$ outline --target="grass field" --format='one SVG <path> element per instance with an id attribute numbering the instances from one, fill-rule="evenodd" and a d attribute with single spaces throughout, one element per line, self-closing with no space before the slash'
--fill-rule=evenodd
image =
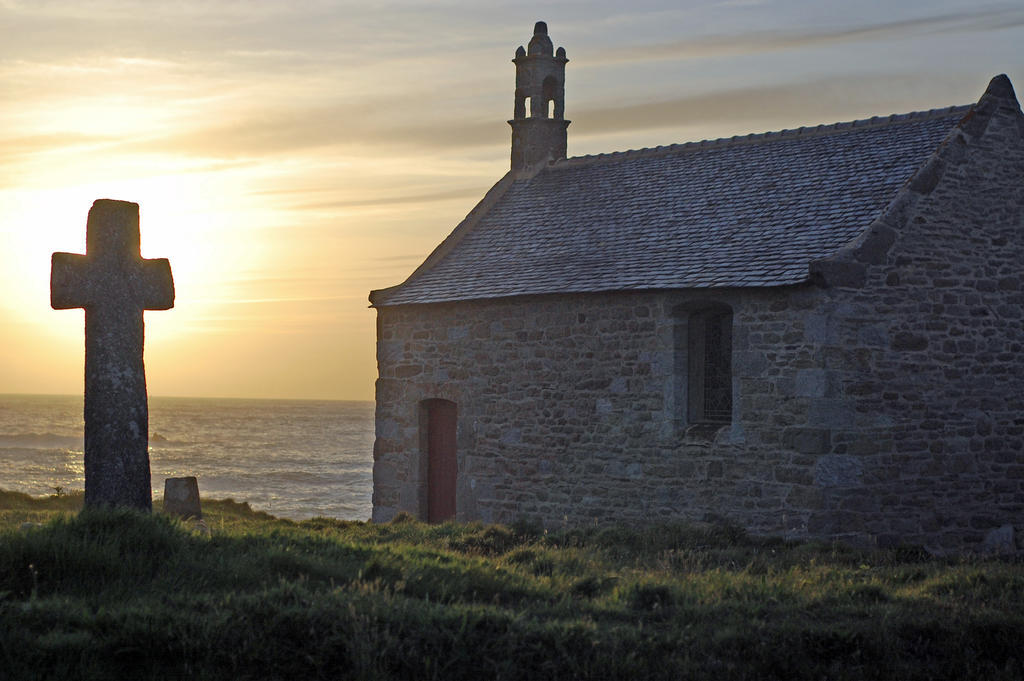
<path id="1" fill-rule="evenodd" d="M 734 528 L 664 525 L 641 530 L 614 527 L 546 532 L 531 526 L 427 525 L 403 519 L 383 525 L 322 519 L 297 523 L 273 518 L 236 502 L 204 500 L 205 525 L 127 512 L 79 512 L 80 495 L 40 498 L 0 491 L 0 677 L 7 679 L 125 678 L 130 679 L 1017 679 L 1024 677 L 1024 564 L 1020 560 L 934 559 L 914 549 L 874 552 L 749 537 Z"/>

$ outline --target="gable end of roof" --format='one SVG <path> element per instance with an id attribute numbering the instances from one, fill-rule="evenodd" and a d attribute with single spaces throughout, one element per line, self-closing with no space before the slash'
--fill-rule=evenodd
<path id="1" fill-rule="evenodd" d="M 1001 114 L 1009 114 L 1017 119 L 1021 137 L 1024 138 L 1024 117 L 1009 78 L 1003 73 L 994 77 L 977 103 L 966 108 L 964 115 L 923 165 L 910 177 L 878 218 L 855 240 L 829 257 L 816 260 L 809 264 L 811 280 L 822 286 L 859 286 L 865 279 L 867 265 L 884 263 L 890 247 L 895 243 L 899 231 L 906 222 L 915 204 L 934 190 L 949 169 L 958 165 L 964 160 L 969 146 L 983 136 L 994 116 Z"/>

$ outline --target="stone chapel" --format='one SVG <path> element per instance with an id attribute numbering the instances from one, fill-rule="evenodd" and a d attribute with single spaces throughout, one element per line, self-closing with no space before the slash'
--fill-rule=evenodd
<path id="1" fill-rule="evenodd" d="M 828 125 L 568 159 L 564 93 L 566 56 L 539 22 L 527 48 L 517 49 L 510 170 L 404 283 L 369 295 L 378 317 L 373 519 L 385 522 L 402 510 L 425 520 L 539 521 L 548 526 L 683 520 L 733 523 L 756 533 L 884 546 L 910 542 L 940 552 L 977 548 L 1011 549 L 1024 532 L 1024 117 L 1007 76 L 994 77 L 977 104 Z"/>

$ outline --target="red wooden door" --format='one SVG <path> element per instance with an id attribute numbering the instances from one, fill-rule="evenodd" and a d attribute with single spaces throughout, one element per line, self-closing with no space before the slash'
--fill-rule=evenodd
<path id="1" fill-rule="evenodd" d="M 456 510 L 456 479 L 457 475 L 456 442 L 457 407 L 453 402 L 437 400 L 432 401 L 428 409 L 428 522 L 439 522 L 454 519 Z"/>

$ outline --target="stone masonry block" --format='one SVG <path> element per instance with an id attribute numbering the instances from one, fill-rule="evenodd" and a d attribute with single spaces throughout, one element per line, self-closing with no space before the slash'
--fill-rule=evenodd
<path id="1" fill-rule="evenodd" d="M 989 553 L 994 553 L 1000 555 L 1007 555 L 1016 552 L 1017 548 L 1015 540 L 1014 526 L 1007 524 L 987 532 L 983 545 L 983 550 Z"/>
<path id="2" fill-rule="evenodd" d="M 822 487 L 849 487 L 861 485 L 864 470 L 862 461 L 858 458 L 844 455 L 825 455 L 820 458 L 815 468 L 815 483 Z"/>
<path id="3" fill-rule="evenodd" d="M 782 437 L 782 443 L 784 447 L 806 454 L 824 454 L 830 451 L 830 433 L 829 429 L 794 427 L 784 429 Z"/>
<path id="4" fill-rule="evenodd" d="M 815 368 L 809 369 L 801 369 L 797 371 L 795 383 L 795 392 L 796 396 L 809 397 L 824 397 L 827 393 L 828 376 L 825 369 Z"/>
<path id="5" fill-rule="evenodd" d="M 819 397 L 809 403 L 807 415 L 807 423 L 812 426 L 831 428 L 846 428 L 854 426 L 856 421 L 856 413 L 853 400 L 847 399 L 840 399 L 824 397 Z"/>
<path id="6" fill-rule="evenodd" d="M 829 317 L 824 314 L 808 314 L 804 319 L 804 339 L 806 343 L 817 345 L 822 345 L 828 342 Z"/>
<path id="7" fill-rule="evenodd" d="M 865 286 L 867 278 L 867 270 L 865 264 L 846 260 L 830 259 L 816 261 L 810 264 L 810 272 L 814 275 L 828 287 L 849 288 L 861 288 Z"/>

